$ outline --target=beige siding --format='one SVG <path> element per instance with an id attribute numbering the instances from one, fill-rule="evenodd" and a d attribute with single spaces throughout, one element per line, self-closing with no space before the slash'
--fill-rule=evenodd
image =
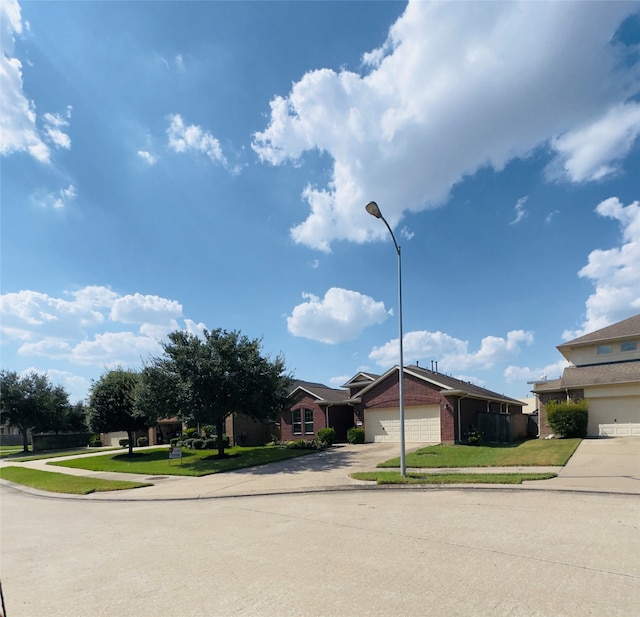
<path id="1" fill-rule="evenodd" d="M 623 352 L 621 350 L 621 344 L 619 341 L 610 343 L 612 349 L 611 353 L 601 354 L 597 354 L 598 345 L 579 347 L 572 349 L 570 361 L 576 366 L 581 366 L 602 363 L 610 363 L 624 361 L 630 361 L 640 359 L 640 339 L 636 350 Z M 600 344 L 609 344 L 605 340 Z"/>

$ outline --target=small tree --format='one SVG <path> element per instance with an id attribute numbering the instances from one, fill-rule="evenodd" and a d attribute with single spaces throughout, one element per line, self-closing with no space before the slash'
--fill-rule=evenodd
<path id="1" fill-rule="evenodd" d="M 68 395 L 62 387 L 52 385 L 46 375 L 33 372 L 21 377 L 17 372 L 2 370 L 0 374 L 0 408 L 2 416 L 2 423 L 17 427 L 23 438 L 23 451 L 28 452 L 28 432 L 38 430 L 50 430 L 64 417 L 69 408 Z"/>
<path id="2" fill-rule="evenodd" d="M 129 370 L 117 369 L 105 372 L 99 380 L 93 383 L 90 389 L 90 395 L 88 419 L 90 428 L 94 432 L 126 431 L 128 436 L 129 456 L 133 453 L 136 432 L 148 428 L 155 420 L 145 407 L 139 404 L 139 390 L 141 383 L 141 374 Z"/>
<path id="3" fill-rule="evenodd" d="M 588 405 L 586 400 L 559 402 L 552 401 L 546 405 L 547 421 L 554 433 L 564 438 L 578 437 L 583 438 L 587 436 L 588 420 Z"/>
<path id="4" fill-rule="evenodd" d="M 245 414 L 257 420 L 269 419 L 286 404 L 290 379 L 285 373 L 284 359 L 279 356 L 273 360 L 261 354 L 261 341 L 257 339 L 252 340 L 238 332 L 231 332 L 218 329 L 211 332 L 205 330 L 201 338 L 185 331 L 177 331 L 170 334 L 167 343 L 163 344 L 164 356 L 153 358 L 143 372 L 147 407 L 161 409 L 164 414 L 177 416 L 183 420 L 194 422 L 200 425 L 214 425 L 216 429 L 218 457 L 224 456 L 224 422 L 227 416 L 235 412 Z"/>

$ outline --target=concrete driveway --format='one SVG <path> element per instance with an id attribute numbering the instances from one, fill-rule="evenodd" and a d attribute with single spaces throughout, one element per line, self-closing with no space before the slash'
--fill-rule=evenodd
<path id="1" fill-rule="evenodd" d="M 640 438 L 603 438 L 583 440 L 574 454 L 568 462 L 560 471 L 557 478 L 538 483 L 540 488 L 625 493 L 640 494 Z M 529 486 L 536 486 L 533 481 Z"/>

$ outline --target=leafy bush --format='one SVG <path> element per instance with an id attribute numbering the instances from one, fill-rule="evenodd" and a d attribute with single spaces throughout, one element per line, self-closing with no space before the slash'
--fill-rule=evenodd
<path id="1" fill-rule="evenodd" d="M 468 435 L 468 444 L 474 446 L 478 446 L 483 444 L 483 436 L 481 432 L 476 428 L 470 428 Z"/>
<path id="2" fill-rule="evenodd" d="M 182 445 L 187 448 L 192 448 L 194 439 L 192 438 L 182 439 Z"/>
<path id="3" fill-rule="evenodd" d="M 102 447 L 102 441 L 98 438 L 94 438 L 91 438 L 89 444 L 90 447 Z"/>
<path id="4" fill-rule="evenodd" d="M 183 437 L 185 440 L 191 438 L 193 438 L 196 433 L 197 433 L 197 429 L 195 428 L 186 428 L 183 432 Z"/>
<path id="5" fill-rule="evenodd" d="M 331 446 L 335 442 L 336 436 L 336 432 L 334 428 L 325 428 L 318 430 L 316 438 L 321 442 L 327 446 Z"/>
<path id="6" fill-rule="evenodd" d="M 120 439 L 119 441 L 119 445 L 124 448 L 124 447 L 128 447 L 129 443 L 129 440 L 127 439 Z"/>
<path id="7" fill-rule="evenodd" d="M 141 437 L 137 438 L 137 444 L 139 447 L 148 446 L 149 444 L 149 439 L 146 437 Z"/>
<path id="8" fill-rule="evenodd" d="M 174 447 L 178 446 L 179 440 L 180 442 L 179 438 L 173 438 L 171 439 L 170 440 L 170 444 L 173 448 Z"/>
<path id="9" fill-rule="evenodd" d="M 192 447 L 197 450 L 202 450 L 204 447 L 205 442 L 201 439 L 193 439 L 192 442 Z"/>
<path id="10" fill-rule="evenodd" d="M 216 431 L 215 426 L 211 425 L 205 425 L 201 427 L 201 435 L 205 440 L 210 438 L 215 437 Z"/>
<path id="11" fill-rule="evenodd" d="M 357 427 L 351 427 L 347 432 L 347 441 L 352 444 L 359 444 L 364 443 L 365 439 L 365 433 L 364 429 Z"/>
<path id="12" fill-rule="evenodd" d="M 587 401 L 581 400 L 582 401 L 551 402 L 546 405 L 547 421 L 553 432 L 557 435 L 564 438 L 571 438 L 576 437 L 583 438 L 587 436 L 588 418 L 588 406 Z"/>
<path id="13" fill-rule="evenodd" d="M 217 448 L 217 441 L 218 440 L 209 438 L 209 439 L 204 440 L 204 448 L 202 449 L 209 450 L 213 450 Z"/>

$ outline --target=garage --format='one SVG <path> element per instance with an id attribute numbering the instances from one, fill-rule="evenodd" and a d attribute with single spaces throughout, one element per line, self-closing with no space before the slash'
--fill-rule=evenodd
<path id="1" fill-rule="evenodd" d="M 405 407 L 405 441 L 409 443 L 441 443 L 440 422 L 440 405 L 428 405 L 417 407 Z M 365 441 L 370 442 L 400 442 L 400 424 L 398 408 L 388 408 L 386 409 L 365 409 Z"/>
<path id="2" fill-rule="evenodd" d="M 622 437 L 640 437 L 640 410 L 637 397 L 610 397 L 594 398 L 592 392 L 589 401 L 589 414 L 588 435 L 593 436 Z"/>

